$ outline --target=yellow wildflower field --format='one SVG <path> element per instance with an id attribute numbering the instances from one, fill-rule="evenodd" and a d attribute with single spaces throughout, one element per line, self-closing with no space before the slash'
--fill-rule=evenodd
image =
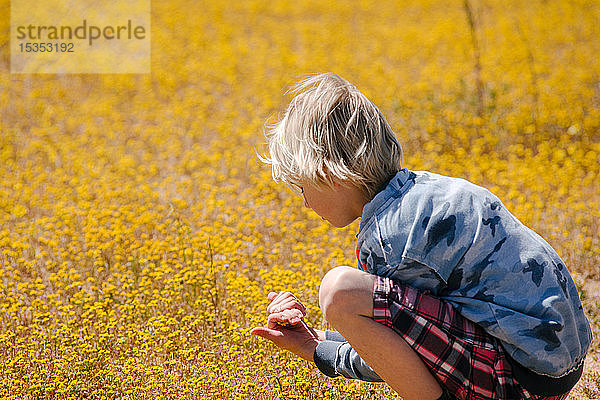
<path id="1" fill-rule="evenodd" d="M 152 37 L 151 74 L 11 74 L 9 62 L 9 1 L 0 1 L 0 275 L 0 399 L 377 399 L 395 397 L 387 386 L 323 377 L 316 367 L 249 334 L 251 327 L 265 324 L 268 291 L 291 290 L 309 307 L 308 322 L 325 329 L 316 298 L 321 277 L 334 265 L 356 265 L 354 248 L 358 222 L 339 230 L 327 225 L 286 188 L 271 181 L 270 169 L 259 161 L 265 121 L 275 122 L 289 100 L 284 90 L 307 73 L 333 71 L 352 82 L 383 110 L 404 148 L 406 168 L 463 177 L 492 190 L 520 220 L 542 235 L 558 251 L 574 276 L 596 336 L 600 335 L 600 240 L 600 3 L 582 0 L 485 1 L 429 0 L 386 1 L 246 0 L 229 2 L 180 0 L 152 2 Z M 570 399 L 600 398 L 600 368 L 595 361 L 599 346 L 594 342 L 584 375 Z"/>

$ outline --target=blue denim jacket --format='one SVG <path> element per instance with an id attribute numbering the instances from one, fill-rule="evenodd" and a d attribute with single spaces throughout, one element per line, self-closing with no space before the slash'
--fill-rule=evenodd
<path id="1" fill-rule="evenodd" d="M 373 274 L 405 282 L 414 287 L 425 290 L 450 303 L 464 316 L 478 324 L 494 337 L 498 338 L 509 355 L 523 366 L 539 374 L 555 377 L 564 376 L 580 365 L 586 354 L 592 338 L 590 326 L 582 308 L 576 287 L 564 263 L 550 245 L 540 236 L 517 220 L 491 192 L 463 179 L 446 177 L 434 173 L 402 169 L 364 208 L 356 244 L 360 269 Z M 378 380 L 376 374 L 366 366 L 360 367 L 357 374 L 349 370 L 349 364 L 362 365 L 359 356 L 350 347 L 323 343 L 314 355 L 327 358 L 335 347 L 335 356 L 332 360 L 336 374 L 367 380 Z"/>

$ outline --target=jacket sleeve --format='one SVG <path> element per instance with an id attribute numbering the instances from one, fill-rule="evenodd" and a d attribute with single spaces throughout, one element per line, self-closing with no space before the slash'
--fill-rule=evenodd
<path id="1" fill-rule="evenodd" d="M 315 350 L 313 357 L 316 365 L 322 373 L 330 377 L 343 376 L 350 379 L 357 379 L 370 382 L 381 382 L 383 381 L 373 370 L 356 352 L 347 341 L 338 341 L 344 337 L 336 332 L 326 331 L 326 340 L 320 343 Z"/>

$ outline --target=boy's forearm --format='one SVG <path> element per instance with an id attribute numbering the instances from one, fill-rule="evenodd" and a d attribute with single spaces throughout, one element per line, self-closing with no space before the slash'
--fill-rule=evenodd
<path id="1" fill-rule="evenodd" d="M 339 332 L 330 330 L 320 330 L 316 329 L 312 328 L 316 334 L 319 341 L 324 341 L 326 340 L 338 342 L 345 342 L 346 340 Z"/>
<path id="2" fill-rule="evenodd" d="M 338 342 L 346 342 L 347 340 L 339 332 L 335 331 L 325 330 L 327 331 L 324 331 L 325 340 L 333 341 Z"/>
<path id="3" fill-rule="evenodd" d="M 350 379 L 357 379 L 372 382 L 381 382 L 382 380 L 379 376 L 356 352 L 347 341 L 326 340 L 319 343 L 315 349 L 314 354 L 314 362 L 321 372 L 330 377 L 343 376 Z M 335 334 L 338 332 L 326 331 Z"/>
<path id="4" fill-rule="evenodd" d="M 314 331 L 319 341 L 323 341 L 327 340 L 327 337 L 326 333 L 327 331 L 320 330 L 316 329 L 313 328 Z"/>
<path id="5" fill-rule="evenodd" d="M 365 363 L 342 335 L 336 331 L 327 330 L 323 331 L 319 330 L 314 330 L 320 342 L 315 348 L 312 361 L 314 361 L 321 372 L 328 376 L 333 377 L 340 375 L 347 378 L 373 382 L 381 381 L 381 378 L 374 372 L 370 366 Z"/>
<path id="6" fill-rule="evenodd" d="M 333 342 L 346 342 L 346 340 L 340 333 L 336 331 L 325 330 L 320 330 L 312 328 L 309 328 L 317 338 L 318 342 L 322 342 L 326 341 Z M 302 352 L 297 354 L 299 356 L 304 359 L 308 361 L 314 361 L 314 354 L 317 345 L 312 342 L 307 344 L 306 348 L 303 348 Z"/>
<path id="7" fill-rule="evenodd" d="M 294 352 L 296 355 L 305 360 L 310 362 L 314 362 L 314 354 L 317 347 L 318 343 L 314 342 L 307 342 L 306 345 L 297 351 Z"/>
<path id="8" fill-rule="evenodd" d="M 310 331 L 312 336 L 312 340 L 308 340 L 299 350 L 300 351 L 295 353 L 302 358 L 310 362 L 314 362 L 314 355 L 317 345 L 322 342 L 326 340 L 326 335 L 325 331 L 320 330 L 310 327 L 303 322 L 304 326 Z"/>

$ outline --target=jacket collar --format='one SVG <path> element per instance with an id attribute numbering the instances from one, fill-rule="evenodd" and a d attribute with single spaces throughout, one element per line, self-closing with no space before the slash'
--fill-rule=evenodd
<path id="1" fill-rule="evenodd" d="M 359 229 L 359 234 L 380 207 L 391 197 L 397 196 L 404 193 L 411 185 L 407 185 L 408 181 L 413 182 L 416 176 L 411 170 L 404 168 L 391 177 L 387 182 L 386 181 L 372 199 L 363 207 Z"/>

